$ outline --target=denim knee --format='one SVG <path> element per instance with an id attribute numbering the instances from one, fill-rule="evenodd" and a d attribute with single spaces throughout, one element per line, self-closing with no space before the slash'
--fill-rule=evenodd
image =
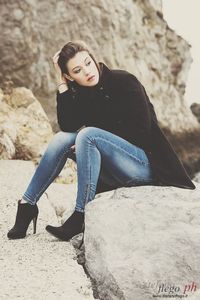
<path id="1" fill-rule="evenodd" d="M 58 141 L 63 141 L 71 143 L 74 143 L 75 139 L 77 135 L 77 133 L 73 132 L 68 132 L 60 131 L 58 132 L 54 135 L 54 136 L 53 140 Z"/>
<path id="2" fill-rule="evenodd" d="M 51 149 L 53 146 L 54 150 L 55 150 L 60 147 L 65 146 L 71 146 L 75 144 L 75 140 L 77 135 L 77 133 L 71 132 L 66 132 L 60 131 L 55 134 L 49 145 L 50 145 Z"/>
<path id="3" fill-rule="evenodd" d="M 81 132 L 80 130 L 78 134 L 77 134 L 75 142 L 76 144 L 82 141 L 83 140 L 94 137 L 98 130 L 98 128 L 94 127 L 86 127 L 82 129 L 81 128 Z"/>

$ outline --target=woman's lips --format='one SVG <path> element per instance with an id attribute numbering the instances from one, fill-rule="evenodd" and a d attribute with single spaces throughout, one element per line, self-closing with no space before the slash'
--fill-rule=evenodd
<path id="1" fill-rule="evenodd" d="M 92 81 L 95 77 L 95 75 L 94 75 L 90 77 L 86 80 L 88 81 Z"/>

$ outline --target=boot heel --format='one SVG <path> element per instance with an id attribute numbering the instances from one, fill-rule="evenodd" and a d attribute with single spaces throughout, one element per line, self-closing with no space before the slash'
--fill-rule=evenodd
<path id="1" fill-rule="evenodd" d="M 32 220 L 33 222 L 33 230 L 35 234 L 36 232 L 36 226 L 38 213 L 39 213 L 37 205 L 32 205 L 28 203 L 21 203 L 21 200 L 19 200 L 18 203 L 17 213 L 15 223 L 13 227 L 9 231 L 6 236 L 10 239 L 16 239 L 25 238 L 27 230 L 31 222 Z"/>
<path id="2" fill-rule="evenodd" d="M 85 221 L 82 226 L 82 231 L 84 235 L 85 227 Z"/>
<path id="3" fill-rule="evenodd" d="M 82 239 L 78 247 L 79 251 L 80 250 L 84 242 L 84 238 L 85 228 L 85 223 L 83 223 L 82 227 L 82 231 L 81 231 L 83 234 Z"/>
<path id="4" fill-rule="evenodd" d="M 37 218 L 39 216 L 35 216 L 37 217 L 33 218 L 33 234 L 37 233 L 36 232 Z"/>
<path id="5" fill-rule="evenodd" d="M 80 250 L 84 242 L 84 233 L 83 231 L 83 236 L 81 241 L 78 247 L 79 251 Z"/>

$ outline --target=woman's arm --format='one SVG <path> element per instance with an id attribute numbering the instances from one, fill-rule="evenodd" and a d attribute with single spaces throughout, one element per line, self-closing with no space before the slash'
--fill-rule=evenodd
<path id="1" fill-rule="evenodd" d="M 84 115 L 83 108 L 81 108 L 81 105 L 79 99 L 73 97 L 72 92 L 69 88 L 68 90 L 62 93 L 57 92 L 57 115 L 58 123 L 59 125 L 61 130 L 64 131 L 74 132 L 81 128 L 81 127 L 85 125 Z"/>
<path id="2" fill-rule="evenodd" d="M 55 53 L 55 54 L 52 58 L 53 63 L 56 76 L 57 86 L 59 93 L 62 93 L 68 90 L 67 80 L 66 79 L 62 73 L 60 68 L 58 64 L 58 60 L 60 52 L 60 50 Z"/>
<path id="3" fill-rule="evenodd" d="M 69 88 L 68 85 L 67 80 L 62 72 L 58 64 L 58 61 L 60 50 L 55 53 L 55 54 L 52 58 L 56 76 L 57 86 L 58 91 L 57 92 L 57 118 L 59 126 L 62 131 L 67 131 L 72 132 L 76 131 L 81 127 L 84 125 L 83 119 L 83 115 L 81 114 L 80 107 L 77 102 L 77 99 L 74 99 L 72 92 Z"/>

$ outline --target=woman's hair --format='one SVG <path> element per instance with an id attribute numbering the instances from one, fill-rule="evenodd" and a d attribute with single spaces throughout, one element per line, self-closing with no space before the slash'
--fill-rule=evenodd
<path id="1" fill-rule="evenodd" d="M 100 67 L 93 55 L 92 55 L 90 50 L 86 43 L 82 41 L 75 41 L 73 42 L 71 41 L 69 42 L 63 46 L 59 55 L 58 62 L 58 64 L 62 72 L 69 75 L 69 73 L 67 67 L 67 62 L 77 54 L 77 53 L 82 51 L 86 51 L 94 61 L 100 73 Z"/>

